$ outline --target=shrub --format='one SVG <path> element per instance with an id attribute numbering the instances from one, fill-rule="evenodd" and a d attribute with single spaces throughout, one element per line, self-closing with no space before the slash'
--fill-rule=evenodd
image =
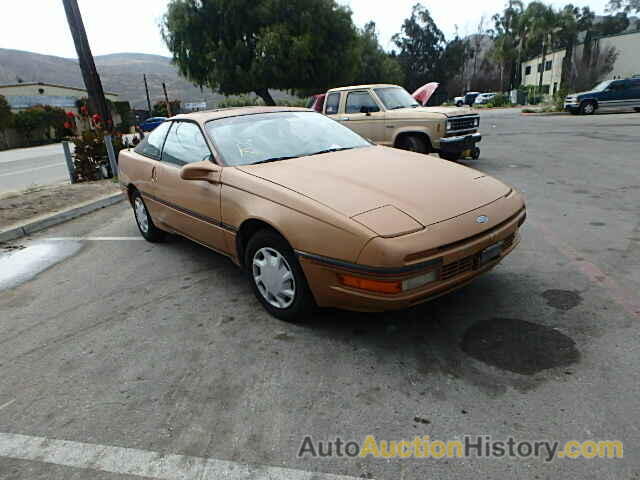
<path id="1" fill-rule="evenodd" d="M 502 107 L 511 105 L 510 98 L 506 95 L 502 93 L 498 93 L 491 101 L 491 106 L 496 107 Z"/>
<path id="2" fill-rule="evenodd" d="M 226 108 L 252 106 L 264 106 L 265 104 L 261 98 L 247 95 L 240 95 L 238 96 L 232 96 L 226 97 L 217 104 L 217 108 Z M 277 99 L 276 104 L 280 106 L 299 107 L 306 107 L 308 103 L 308 98 L 300 98 L 296 97 L 289 99 Z"/>
<path id="3" fill-rule="evenodd" d="M 105 134 L 104 129 L 98 128 L 95 130 L 85 130 L 79 137 L 75 137 L 71 139 L 75 146 L 75 151 L 73 160 L 75 172 L 75 178 L 76 182 L 100 180 L 103 176 L 99 167 L 103 167 L 109 168 L 108 154 L 104 140 Z M 116 159 L 120 150 L 128 146 L 121 135 L 114 135 L 112 138 Z M 112 176 L 115 176 L 115 172 L 112 172 Z"/>

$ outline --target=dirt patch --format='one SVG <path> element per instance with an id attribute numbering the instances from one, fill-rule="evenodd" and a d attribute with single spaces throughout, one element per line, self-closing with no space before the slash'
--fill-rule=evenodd
<path id="1" fill-rule="evenodd" d="M 79 204 L 99 198 L 120 191 L 119 185 L 111 180 L 101 180 L 101 181 L 72 184 L 60 184 L 34 187 L 20 192 L 13 192 L 0 195 L 0 229 L 4 229 L 14 225 L 23 223 L 31 219 L 42 215 L 72 208 Z"/>

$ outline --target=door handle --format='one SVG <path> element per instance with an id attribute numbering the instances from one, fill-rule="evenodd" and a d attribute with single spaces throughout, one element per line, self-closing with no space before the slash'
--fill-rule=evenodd
<path id="1" fill-rule="evenodd" d="M 347 121 L 351 120 L 347 117 L 344 117 L 339 120 L 343 121 Z"/>
<path id="2" fill-rule="evenodd" d="M 156 177 L 157 168 L 155 165 L 152 169 L 151 174 L 151 180 L 153 183 L 157 182 L 157 175 Z"/>

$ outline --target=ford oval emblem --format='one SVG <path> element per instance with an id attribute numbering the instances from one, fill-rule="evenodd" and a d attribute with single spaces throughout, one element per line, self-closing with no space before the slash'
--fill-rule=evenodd
<path id="1" fill-rule="evenodd" d="M 480 224 L 486 223 L 489 221 L 489 217 L 485 215 L 481 215 L 476 218 L 476 222 Z"/>

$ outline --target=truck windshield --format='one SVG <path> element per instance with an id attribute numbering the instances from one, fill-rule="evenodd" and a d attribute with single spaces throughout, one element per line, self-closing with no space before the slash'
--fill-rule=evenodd
<path id="1" fill-rule="evenodd" d="M 414 108 L 419 106 L 419 104 L 403 87 L 385 87 L 373 89 L 382 102 L 387 110 L 391 110 L 403 108 Z"/>
<path id="2" fill-rule="evenodd" d="M 341 124 L 319 113 L 300 111 L 284 111 L 227 117 L 207 122 L 206 129 L 221 156 L 226 164 L 231 166 L 261 163 L 355 148 L 371 146 L 369 142 Z"/>
<path id="3" fill-rule="evenodd" d="M 601 91 L 608 87 L 611 82 L 611 80 L 605 80 L 607 81 L 603 81 L 596 85 L 593 89 L 595 91 Z"/>

